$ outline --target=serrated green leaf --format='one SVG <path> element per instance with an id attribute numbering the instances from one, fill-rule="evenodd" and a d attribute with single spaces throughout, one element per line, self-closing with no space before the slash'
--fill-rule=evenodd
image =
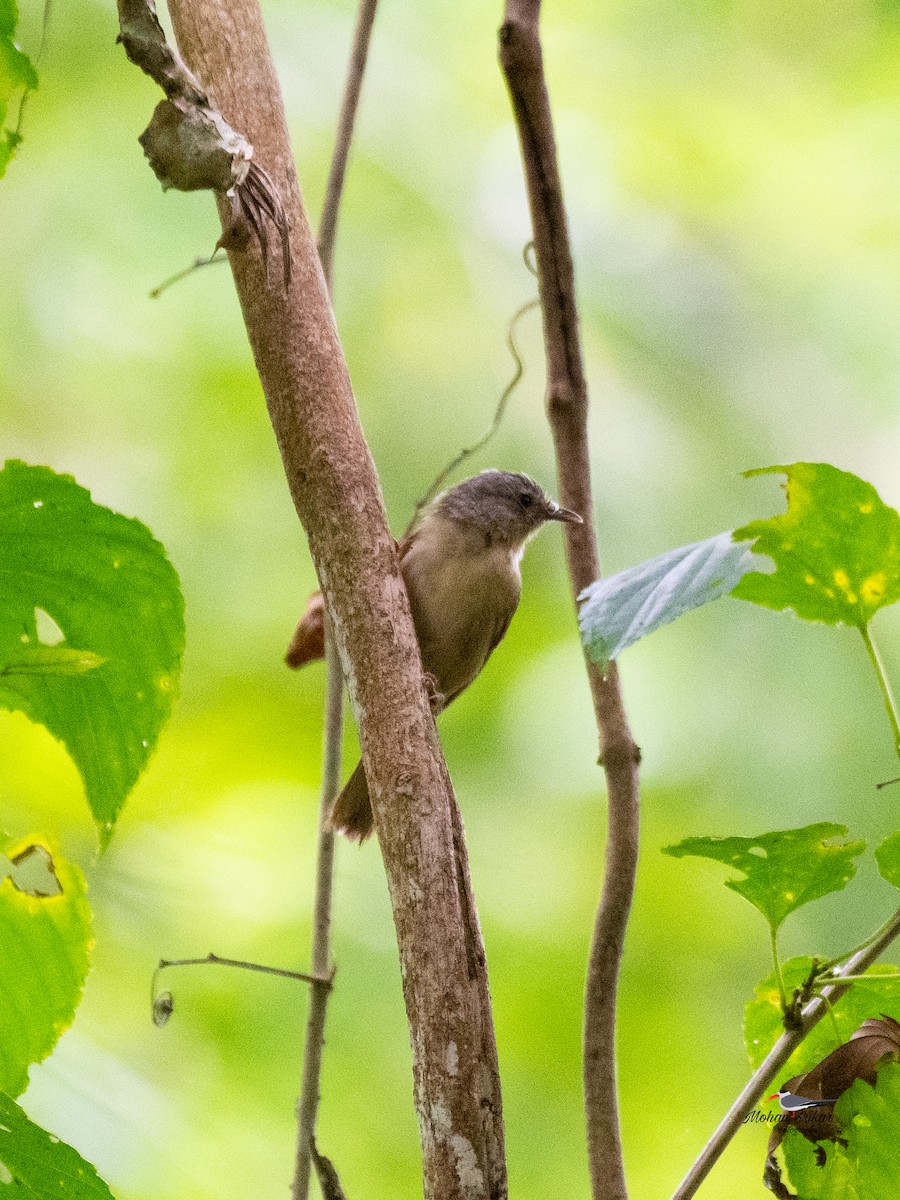
<path id="1" fill-rule="evenodd" d="M 883 878 L 895 888 L 900 890 L 900 830 L 886 838 L 876 849 L 874 854 L 879 871 Z"/>
<path id="2" fill-rule="evenodd" d="M 151 754 L 176 694 L 184 638 L 183 607 L 177 576 L 162 547 L 142 524 L 92 502 L 89 493 L 68 476 L 10 461 L 0 473 L 0 660 L 7 663 L 38 644 L 35 609 L 46 611 L 66 636 L 59 648 L 91 653 L 106 661 L 87 673 L 70 677 L 38 674 L 0 678 L 0 705 L 23 711 L 63 741 L 81 773 L 89 803 L 105 844 L 124 801 Z"/>
<path id="3" fill-rule="evenodd" d="M 841 1098 L 834 1110 L 847 1143 L 847 1157 L 855 1169 L 857 1189 L 861 1197 L 878 1198 L 896 1196 L 900 1171 L 900 1064 L 887 1063 L 879 1069 L 875 1088 L 859 1079 Z"/>
<path id="4" fill-rule="evenodd" d="M 11 1098 L 0 1093 L 0 1195 L 11 1200 L 112 1200 L 112 1194 L 91 1165 L 72 1148 L 34 1124 Z"/>
<path id="5" fill-rule="evenodd" d="M 900 1021 L 900 979 L 885 979 L 878 983 L 879 976 L 897 973 L 897 968 L 889 964 L 877 964 L 868 970 L 867 975 L 871 982 L 861 981 L 853 984 L 831 1007 L 834 1022 L 827 1015 L 807 1035 L 781 1071 L 779 1078 L 785 1080 L 806 1073 L 851 1036 L 866 1019 L 885 1015 Z M 752 1069 L 756 1070 L 784 1031 L 777 978 L 773 971 L 757 985 L 744 1013 L 744 1041 Z M 812 966 L 812 958 L 803 956 L 782 963 L 782 976 L 789 996 L 807 980 Z"/>
<path id="6" fill-rule="evenodd" d="M 48 675 L 78 676 L 82 675 L 103 665 L 104 659 L 90 651 L 75 649 L 63 646 L 48 646 L 40 645 L 28 648 L 11 660 L 0 666 L 0 679 L 13 679 L 17 676 Z"/>
<path id="7" fill-rule="evenodd" d="M 741 578 L 732 595 L 776 610 L 791 609 L 803 619 L 863 628 L 878 609 L 900 600 L 900 515 L 882 502 L 874 487 L 854 475 L 824 463 L 797 463 L 754 470 L 745 474 L 784 473 L 787 477 L 788 512 L 767 520 L 755 521 L 734 532 L 735 539 L 754 539 L 753 551 L 770 556 L 777 566 L 773 574 L 750 573 Z"/>
<path id="8" fill-rule="evenodd" d="M 592 660 L 602 668 L 642 637 L 689 611 L 730 593 L 743 575 L 754 568 L 755 560 L 747 544 L 737 544 L 727 531 L 698 543 L 681 547 L 591 584 L 578 596 L 582 605 L 579 616 L 582 639 Z"/>
<path id="9" fill-rule="evenodd" d="M 846 837 L 848 831 L 845 826 L 828 823 L 819 823 L 798 829 L 770 832 L 754 838 L 740 837 L 719 838 L 709 837 L 689 838 L 662 851 L 674 857 L 699 856 L 721 862 L 742 872 L 744 879 L 726 879 L 726 886 L 743 896 L 764 915 L 773 930 L 777 930 L 787 915 L 808 902 L 843 888 L 856 871 L 852 860 L 866 848 L 863 841 L 834 843 L 834 839 Z"/>
<path id="10" fill-rule="evenodd" d="M 38 79 L 31 60 L 15 45 L 14 38 L 18 17 L 17 9 L 12 0 L 0 0 L 0 179 L 4 174 L 8 163 L 21 139 L 18 132 L 4 129 L 10 100 L 18 92 L 24 94 L 38 87 Z"/>
<path id="11" fill-rule="evenodd" d="M 873 1193 L 862 1197 L 857 1190 L 857 1174 L 843 1147 L 833 1142 L 823 1142 L 821 1152 L 825 1157 L 825 1165 L 819 1165 L 817 1148 L 795 1129 L 788 1129 L 782 1148 L 788 1173 L 791 1183 L 803 1200 L 874 1200 L 881 1194 Z M 883 1193 L 886 1200 L 889 1193 Z"/>
<path id="12" fill-rule="evenodd" d="M 26 1087 L 28 1067 L 46 1057 L 72 1020 L 87 976 L 92 945 L 91 916 L 84 879 L 78 867 L 56 856 L 51 848 L 34 838 L 25 842 L 4 846 L 4 860 L 15 862 L 33 844 L 41 845 L 52 861 L 60 893 L 48 897 L 29 895 L 9 873 L 0 885 L 0 1091 L 16 1096 Z"/>

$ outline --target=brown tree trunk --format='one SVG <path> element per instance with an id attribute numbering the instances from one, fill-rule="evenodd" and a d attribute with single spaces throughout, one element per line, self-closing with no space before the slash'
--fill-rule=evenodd
<path id="1" fill-rule="evenodd" d="M 293 500 L 305 529 L 331 619 L 356 717 L 394 913 L 413 1051 L 415 1096 L 423 1145 L 425 1193 L 428 1200 L 499 1200 L 506 1195 L 500 1092 L 483 950 L 471 893 L 462 832 L 423 683 L 417 645 L 375 469 L 363 437 L 316 250 L 298 187 L 278 86 L 256 0 L 171 0 L 170 9 L 181 52 L 228 122 L 251 140 L 257 160 L 275 180 L 288 216 L 293 272 L 286 289 L 277 270 L 268 281 L 256 248 L 230 255 L 235 283 Z M 378 1038 L 378 1029 L 362 1028 L 359 1038 Z"/>

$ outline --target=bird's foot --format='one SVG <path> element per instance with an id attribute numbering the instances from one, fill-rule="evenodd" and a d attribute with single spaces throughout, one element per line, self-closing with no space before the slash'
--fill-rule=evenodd
<path id="1" fill-rule="evenodd" d="M 423 681 L 432 712 L 436 716 L 442 711 L 445 701 L 445 697 L 438 689 L 438 683 L 436 677 L 430 672 L 424 672 L 423 677 Z"/>

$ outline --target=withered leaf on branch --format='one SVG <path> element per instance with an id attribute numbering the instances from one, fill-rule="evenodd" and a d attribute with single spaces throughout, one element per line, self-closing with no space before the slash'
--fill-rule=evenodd
<path id="1" fill-rule="evenodd" d="M 281 242 L 284 284 L 289 284 L 291 272 L 287 217 L 275 184 L 265 170 L 253 161 L 253 146 L 223 119 L 177 51 L 168 44 L 152 0 L 118 0 L 121 42 L 130 61 L 147 73 L 166 93 L 139 141 L 163 189 L 173 187 L 181 191 L 212 190 L 230 201 L 231 223 L 216 246 L 242 252 L 255 235 L 268 270 L 267 220 L 276 228 Z"/>

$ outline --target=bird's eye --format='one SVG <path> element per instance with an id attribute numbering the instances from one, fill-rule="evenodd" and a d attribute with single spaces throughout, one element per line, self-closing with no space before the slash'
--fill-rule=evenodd
<path id="1" fill-rule="evenodd" d="M 527 493 L 522 493 L 519 498 L 521 505 L 526 508 L 530 506 L 533 502 L 533 498 L 531 494 Z"/>

